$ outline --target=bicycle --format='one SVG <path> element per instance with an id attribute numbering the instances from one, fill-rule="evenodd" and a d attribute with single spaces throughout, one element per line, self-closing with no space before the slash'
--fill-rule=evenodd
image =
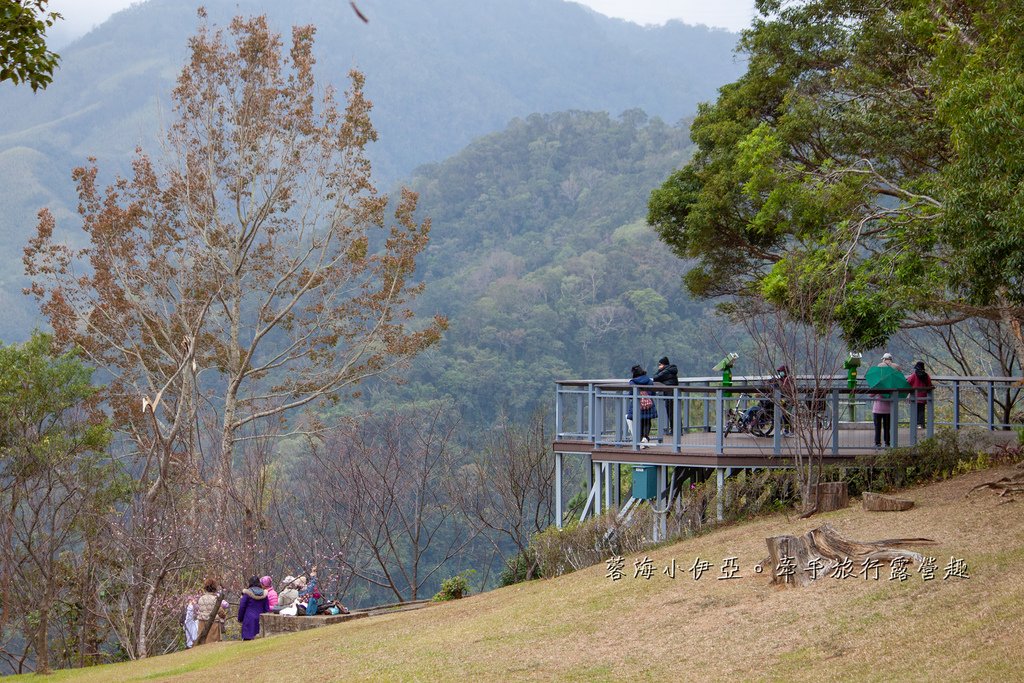
<path id="1" fill-rule="evenodd" d="M 832 428 L 832 415 L 825 397 L 817 392 L 815 396 L 804 401 L 802 415 L 805 419 L 808 426 L 818 430 L 828 430 Z"/>
<path id="2" fill-rule="evenodd" d="M 750 400 L 751 396 L 743 393 L 737 400 L 735 405 L 728 410 L 723 438 L 727 437 L 731 432 L 748 433 L 758 437 L 770 437 L 774 430 L 774 402 L 768 398 L 762 398 L 758 400 L 757 404 L 745 410 L 740 408 L 745 399 Z"/>

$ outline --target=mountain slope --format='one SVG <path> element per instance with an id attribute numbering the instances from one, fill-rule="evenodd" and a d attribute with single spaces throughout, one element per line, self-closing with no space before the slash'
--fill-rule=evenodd
<path id="1" fill-rule="evenodd" d="M 752 680 L 1017 680 L 1024 662 L 1024 516 L 989 493 L 963 498 L 972 485 L 997 478 L 1004 472 L 990 469 L 904 493 L 918 504 L 904 513 L 865 513 L 858 506 L 806 520 L 772 516 L 649 552 L 655 570 L 651 579 L 632 578 L 634 557 L 625 558 L 626 576 L 611 582 L 603 565 L 552 580 L 518 585 L 417 612 L 362 620 L 305 633 L 243 643 L 225 643 L 140 662 L 77 672 L 59 672 L 53 679 L 82 681 L 155 679 L 181 681 L 219 680 L 290 681 L 367 680 Z M 939 540 L 939 546 L 922 549 L 936 558 L 939 572 L 928 582 L 912 571 L 908 580 L 825 579 L 805 589 L 774 589 L 752 567 L 766 555 L 764 537 L 801 532 L 827 522 L 846 536 L 860 540 L 922 536 Z M 737 556 L 742 578 L 716 581 L 723 558 Z M 966 560 L 969 578 L 942 578 L 950 557 Z M 710 561 L 711 569 L 697 582 L 686 571 L 698 557 Z M 678 572 L 673 580 L 661 572 L 675 559 Z"/>
<path id="2" fill-rule="evenodd" d="M 386 188 L 420 164 L 442 160 L 481 135 L 504 127 L 513 117 L 570 109 L 604 110 L 614 114 L 638 107 L 672 122 L 695 112 L 698 101 L 713 99 L 716 88 L 740 75 L 741 66 L 732 55 L 736 34 L 673 22 L 663 27 L 642 27 L 602 16 L 579 5 L 559 0 L 462 0 L 363 2 L 370 23 L 360 22 L 346 2 L 308 0 L 264 5 L 261 0 L 211 0 L 204 2 L 212 22 L 224 27 L 233 15 L 268 12 L 273 28 L 287 35 L 291 24 L 316 24 L 320 82 L 344 89 L 349 68 L 363 69 L 381 141 L 371 150 L 379 183 Z M 21 248 L 34 228 L 36 211 L 46 204 L 58 217 L 58 230 L 72 230 L 76 203 L 69 172 L 92 155 L 98 158 L 105 180 L 124 172 L 137 145 L 156 155 L 158 134 L 173 119 L 168 96 L 187 51 L 187 38 L 197 30 L 196 6 L 176 0 L 151 0 L 129 7 L 62 51 L 61 66 L 51 87 L 40 93 L 0 84 L 0 180 L 32 184 L 40 192 L 5 191 L 0 232 L 9 248 L 0 254 L 0 278 L 11 284 L 0 291 L 0 306 L 15 311 L 18 322 L 0 321 L 0 338 L 10 342 L 29 335 L 22 321 L 32 318 L 32 304 L 21 297 Z M 13 150 L 27 150 L 39 160 L 27 163 Z"/>
<path id="3" fill-rule="evenodd" d="M 428 285 L 417 306 L 422 313 L 448 315 L 451 325 L 439 346 L 415 360 L 404 395 L 425 398 L 441 391 L 452 397 L 465 421 L 491 423 L 502 410 L 520 420 L 547 404 L 553 379 L 561 377 L 626 376 L 634 362 L 653 368 L 656 360 L 667 353 L 684 373 L 705 373 L 718 355 L 713 341 L 699 329 L 710 306 L 705 302 L 694 302 L 683 289 L 680 276 L 686 265 L 665 248 L 644 221 L 649 190 L 687 159 L 691 145 L 685 124 L 671 126 L 636 109 L 614 118 L 602 112 L 573 111 L 516 119 L 504 130 L 479 139 L 445 162 L 417 169 L 410 185 L 420 192 L 420 213 L 432 219 L 431 237 L 418 274 Z"/>

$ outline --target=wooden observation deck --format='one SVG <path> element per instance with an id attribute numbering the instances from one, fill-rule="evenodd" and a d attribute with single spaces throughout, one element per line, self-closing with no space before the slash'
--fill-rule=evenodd
<path id="1" fill-rule="evenodd" d="M 621 464 L 658 466 L 658 490 L 670 500 L 673 487 L 668 468 L 684 469 L 703 479 L 715 474 L 719 485 L 738 469 L 791 467 L 796 459 L 820 456 L 825 463 L 842 463 L 876 452 L 871 405 L 873 390 L 862 386 L 848 388 L 845 375 L 820 378 L 797 376 L 795 394 L 784 398 L 769 386 L 767 377 L 739 377 L 727 388 L 715 377 L 682 378 L 678 387 L 658 385 L 638 387 L 620 379 L 556 381 L 555 439 L 553 443 L 556 471 L 555 515 L 560 525 L 564 512 L 563 478 L 566 457 L 585 460 L 589 497 L 580 519 L 622 505 Z M 936 376 L 926 398 L 913 393 L 890 399 L 891 425 L 887 440 L 891 447 L 912 446 L 939 430 L 972 428 L 1004 432 L 1015 438 L 1012 429 L 1021 425 L 1022 415 L 1013 408 L 1024 387 L 1020 378 Z M 772 402 L 773 423 L 768 437 L 730 431 L 729 419 L 765 398 Z M 631 430 L 625 416 L 632 401 L 632 415 L 640 415 L 640 390 L 652 392 L 658 417 L 652 420 L 650 443 L 641 443 L 638 426 Z M 926 415 L 924 429 L 915 425 L 919 399 Z M 783 434 L 788 424 L 793 435 Z"/>

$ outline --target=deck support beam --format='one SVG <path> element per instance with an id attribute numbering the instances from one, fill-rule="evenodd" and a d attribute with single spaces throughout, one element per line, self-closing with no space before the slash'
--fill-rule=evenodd
<path id="1" fill-rule="evenodd" d="M 555 470 L 555 518 L 556 528 L 562 529 L 563 525 L 563 484 L 562 480 L 563 470 L 563 455 L 560 451 L 554 453 L 555 458 L 554 462 Z"/>
<path id="2" fill-rule="evenodd" d="M 720 468 L 716 468 L 717 486 L 717 506 L 716 513 L 717 521 L 722 522 L 724 519 L 724 468 L 718 467 Z"/>

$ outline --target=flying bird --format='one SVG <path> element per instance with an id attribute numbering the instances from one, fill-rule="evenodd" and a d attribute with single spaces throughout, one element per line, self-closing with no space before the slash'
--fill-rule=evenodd
<path id="1" fill-rule="evenodd" d="M 369 23 L 368 19 L 360 10 L 356 5 L 354 1 L 350 0 L 350 5 L 358 17 L 365 23 Z"/>

